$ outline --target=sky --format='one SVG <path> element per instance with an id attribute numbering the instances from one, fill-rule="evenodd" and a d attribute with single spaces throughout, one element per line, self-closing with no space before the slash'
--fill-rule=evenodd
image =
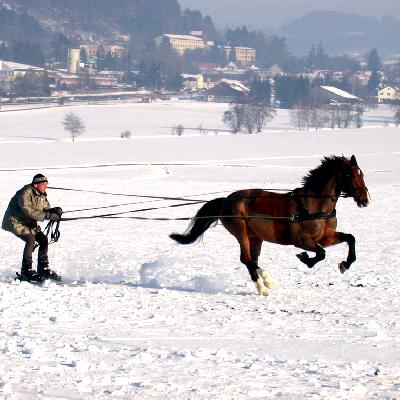
<path id="1" fill-rule="evenodd" d="M 379 17 L 387 15 L 391 15 L 400 18 L 400 9 L 399 0 L 355 0 L 353 1 L 343 0 L 245 0 L 178 0 L 183 8 L 199 9 L 203 14 L 210 14 L 219 28 L 244 24 L 260 29 L 270 27 L 277 27 L 296 18 L 300 17 L 309 12 L 318 10 L 335 11 L 349 14 L 370 15 Z"/>

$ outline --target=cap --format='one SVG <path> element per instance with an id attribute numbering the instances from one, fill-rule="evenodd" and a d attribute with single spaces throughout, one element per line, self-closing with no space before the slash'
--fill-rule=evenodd
<path id="1" fill-rule="evenodd" d="M 32 180 L 32 184 L 37 184 L 45 182 L 48 182 L 47 177 L 42 174 L 39 173 L 34 176 Z"/>

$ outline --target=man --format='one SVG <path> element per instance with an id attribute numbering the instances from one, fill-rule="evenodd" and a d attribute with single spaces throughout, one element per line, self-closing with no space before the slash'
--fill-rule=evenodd
<path id="1" fill-rule="evenodd" d="M 24 241 L 25 245 L 22 262 L 21 274 L 16 274 L 21 281 L 28 281 L 41 282 L 47 279 L 59 280 L 62 278 L 49 268 L 48 253 L 48 239 L 42 232 L 37 222 L 46 220 L 57 221 L 61 218 L 62 210 L 59 206 L 52 209 L 47 199 L 47 195 L 46 191 L 48 183 L 47 179 L 43 174 L 38 174 L 33 177 L 32 183 L 24 186 L 13 196 L 9 204 L 3 219 L 1 228 L 12 233 Z M 34 250 L 36 241 L 39 245 L 37 271 L 32 270 L 32 254 Z"/>

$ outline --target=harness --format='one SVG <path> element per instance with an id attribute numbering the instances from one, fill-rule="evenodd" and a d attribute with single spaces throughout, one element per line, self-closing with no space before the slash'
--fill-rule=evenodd
<path id="1" fill-rule="evenodd" d="M 301 198 L 302 196 L 298 195 L 299 189 L 295 189 L 289 194 L 297 204 L 299 210 L 299 214 L 292 214 L 287 217 L 288 222 L 299 222 L 317 219 L 328 219 L 336 216 L 336 209 L 331 210 L 333 211 L 325 212 L 309 213 L 307 208 L 302 201 Z"/>

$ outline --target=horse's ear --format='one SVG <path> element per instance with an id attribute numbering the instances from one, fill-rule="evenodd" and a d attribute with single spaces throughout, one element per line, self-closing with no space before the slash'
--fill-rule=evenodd
<path id="1" fill-rule="evenodd" d="M 357 161 L 355 156 L 353 155 L 352 155 L 350 160 L 350 164 L 353 166 L 357 166 Z"/>

